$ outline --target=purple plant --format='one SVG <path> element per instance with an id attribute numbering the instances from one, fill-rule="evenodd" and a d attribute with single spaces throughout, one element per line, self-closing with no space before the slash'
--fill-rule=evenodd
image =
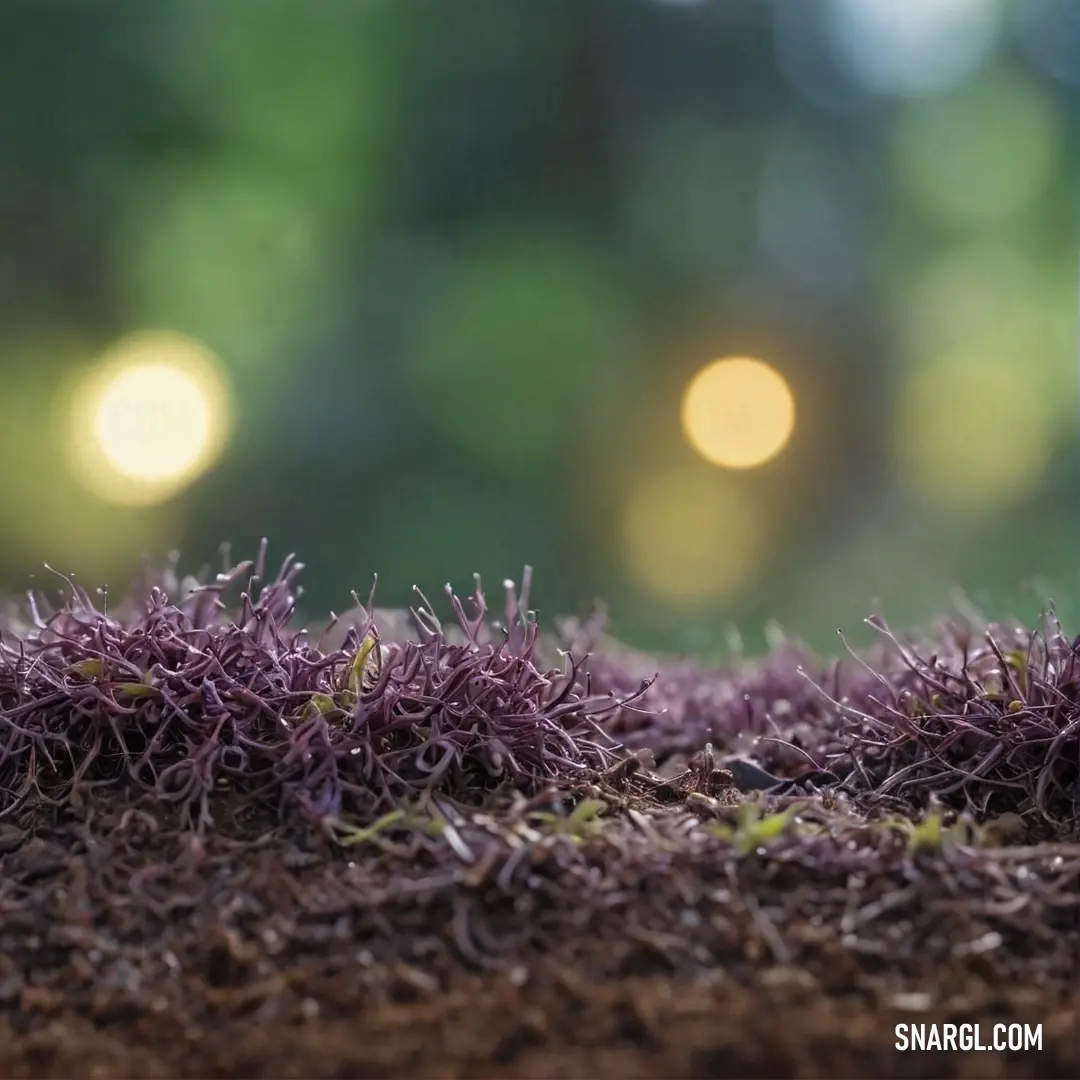
<path id="1" fill-rule="evenodd" d="M 381 642 L 371 595 L 339 648 L 324 651 L 291 625 L 300 591 L 293 583 L 303 566 L 289 555 L 275 578 L 264 586 L 266 541 L 255 559 L 232 566 L 208 584 L 177 580 L 175 556 L 160 576 L 148 575 L 140 594 L 115 611 L 97 607 L 85 590 L 71 583 L 68 603 L 56 612 L 30 593 L 25 615 L 15 610 L 0 625 L 0 817 L 30 803 L 72 807 L 96 787 L 129 785 L 137 795 L 174 806 L 198 830 L 213 825 L 215 800 L 227 791 L 323 823 L 341 818 L 363 824 L 433 793 L 460 803 L 475 803 L 500 784 L 526 791 L 590 777 L 616 760 L 597 718 L 632 701 L 592 693 L 580 659 L 567 655 L 562 668 L 542 668 L 536 662 L 537 627 L 508 581 L 506 625 L 497 632 L 486 626 L 487 606 L 478 577 L 470 614 L 447 586 L 461 632 L 455 642 L 444 632 L 427 603 L 413 611 L 419 640 Z M 230 613 L 223 594 L 250 573 L 237 610 Z"/>
<path id="2" fill-rule="evenodd" d="M 627 648 L 603 637 L 603 611 L 589 621 L 563 620 L 558 627 L 562 643 L 576 653 L 590 654 L 589 667 L 594 687 L 618 695 L 629 693 L 644 677 L 655 676 L 646 693 L 633 706 L 614 710 L 603 718 L 603 727 L 629 750 L 650 749 L 659 764 L 675 756 L 689 757 L 711 742 L 729 751 L 749 750 L 764 765 L 783 774 L 804 770 L 809 763 L 819 766 L 826 755 L 837 750 L 840 725 L 834 707 L 813 684 L 829 686 L 837 695 L 851 690 L 851 672 L 836 663 L 825 663 L 798 641 L 781 639 L 765 658 L 752 660 L 736 657 L 714 667 L 694 659 L 659 659 Z"/>
<path id="3" fill-rule="evenodd" d="M 901 796 L 923 806 L 931 795 L 982 817 L 1004 812 L 1033 813 L 1054 824 L 1076 827 L 1080 795 L 1080 639 L 1069 641 L 1052 611 L 1044 614 L 1035 632 L 1016 625 L 986 624 L 971 618 L 941 624 L 931 645 L 901 640 L 878 615 L 866 621 L 882 635 L 883 645 L 867 660 L 851 655 L 865 674 L 858 692 L 844 699 L 825 692 L 842 721 L 852 767 L 850 785 L 880 796 Z"/>
<path id="4" fill-rule="evenodd" d="M 68 602 L 56 612 L 35 596 L 0 620 L 0 818 L 28 804 L 77 808 L 94 788 L 107 787 L 177 808 L 187 824 L 207 829 L 228 797 L 321 823 L 352 822 L 361 828 L 435 797 L 460 806 L 479 805 L 504 787 L 531 794 L 550 787 L 579 790 L 631 753 L 648 750 L 660 765 L 714 745 L 721 754 L 747 754 L 779 777 L 834 775 L 859 797 L 923 807 L 932 796 L 982 816 L 1006 810 L 1075 822 L 1080 794 L 1080 658 L 1052 614 L 1037 632 L 961 619 L 941 625 L 929 650 L 899 639 L 880 618 L 871 619 L 884 641 L 869 654 L 826 664 L 796 642 L 782 641 L 762 661 L 736 659 L 713 669 L 693 660 L 659 661 L 603 637 L 602 614 L 585 624 L 563 620 L 554 639 L 540 638 L 535 615 L 527 610 L 530 575 L 527 567 L 520 595 L 508 580 L 503 622 L 492 622 L 478 577 L 470 610 L 446 587 L 457 625 L 442 627 L 425 596 L 411 613 L 415 632 L 384 639 L 380 626 L 402 621 L 374 608 L 374 592 L 343 621 L 335 617 L 316 642 L 294 626 L 300 566 L 291 555 L 265 585 L 265 540 L 256 559 L 228 568 L 209 584 L 176 575 L 176 558 L 113 611 L 70 582 Z M 236 605 L 228 607 L 224 595 L 247 578 Z"/>

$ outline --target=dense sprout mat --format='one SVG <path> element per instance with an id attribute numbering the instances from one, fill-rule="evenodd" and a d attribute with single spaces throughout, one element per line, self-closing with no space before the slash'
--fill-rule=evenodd
<path id="1" fill-rule="evenodd" d="M 987 622 L 967 609 L 920 639 L 898 636 L 877 616 L 875 647 L 828 662 L 787 641 L 759 661 L 735 656 L 719 667 L 636 654 L 605 636 L 600 615 L 544 628 L 528 608 L 529 574 L 489 613 L 480 581 L 467 601 L 446 590 L 454 622 L 443 625 L 422 593 L 410 613 L 381 611 L 370 597 L 320 631 L 298 628 L 295 559 L 267 578 L 265 542 L 256 557 L 207 580 L 179 576 L 175 558 L 119 603 L 65 580 L 57 611 L 36 594 L 8 607 L 0 623 L 0 1076 L 364 1076 L 1077 1075 L 1080 936 L 1080 650 L 1049 611 L 1036 629 Z M 1041 1024 L 1042 1048 L 996 1052 L 897 1050 L 897 1023 Z"/>

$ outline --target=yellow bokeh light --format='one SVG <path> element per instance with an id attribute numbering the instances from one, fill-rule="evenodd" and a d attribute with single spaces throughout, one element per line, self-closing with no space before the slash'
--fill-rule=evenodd
<path id="1" fill-rule="evenodd" d="M 736 591 L 753 574 L 760 545 L 760 528 L 755 508 L 741 492 L 699 469 L 673 468 L 650 475 L 634 489 L 621 514 L 619 542 L 624 565 L 635 582 L 649 592 L 669 602 L 680 605 L 712 602 Z"/>
<path id="2" fill-rule="evenodd" d="M 1053 429 L 1076 428 L 1076 404 L 1071 394 L 1059 392 L 1075 375 L 1075 274 L 1071 266 L 1067 269 L 1051 260 L 1039 259 L 1003 238 L 980 237 L 942 250 L 917 271 L 905 273 L 903 284 L 894 291 L 894 334 L 906 356 L 917 362 L 956 352 L 991 357 L 1002 363 L 1008 357 L 1023 363 L 1024 381 L 1040 394 Z"/>
<path id="3" fill-rule="evenodd" d="M 986 512 L 999 509 L 1020 498 L 1043 473 L 1053 452 L 1049 433 L 1052 402 L 1021 364 L 988 356 L 948 353 L 912 374 L 898 399 L 893 440 L 900 470 L 906 482 L 928 502 L 958 514 Z"/>
<path id="4" fill-rule="evenodd" d="M 983 237 L 943 250 L 918 273 L 905 275 L 903 310 L 898 311 L 899 328 L 915 353 L 924 356 L 959 347 L 1041 357 L 1047 352 L 1041 335 L 1048 320 L 1049 295 L 1047 268 L 1015 247 L 997 238 Z"/>
<path id="5" fill-rule="evenodd" d="M 74 389 L 67 404 L 69 458 L 79 479 L 98 495 L 112 502 L 130 505 L 151 505 L 168 499 L 206 471 L 218 457 L 226 441 L 229 416 L 227 394 L 217 359 L 203 344 L 173 332 L 147 332 L 124 338 Z"/>
<path id="6" fill-rule="evenodd" d="M 119 472 L 133 480 L 156 482 L 188 473 L 202 455 L 208 433 L 208 409 L 201 387 L 186 373 L 169 364 L 155 362 L 135 366 L 118 373 L 100 394 L 91 422 L 92 433 L 109 463 Z"/>
<path id="7" fill-rule="evenodd" d="M 681 419 L 686 437 L 697 452 L 710 463 L 731 469 L 748 469 L 762 465 L 779 454 L 790 438 L 795 424 L 795 402 L 788 384 L 774 368 L 756 359 L 736 357 L 715 361 L 700 371 L 689 383 L 682 400 Z"/>

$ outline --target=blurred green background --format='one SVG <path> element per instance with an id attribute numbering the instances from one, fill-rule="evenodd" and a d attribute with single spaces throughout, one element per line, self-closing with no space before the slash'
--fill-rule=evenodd
<path id="1" fill-rule="evenodd" d="M 467 593 L 477 570 L 498 603 L 501 579 L 532 563 L 541 618 L 607 601 L 617 635 L 655 649 L 715 652 L 735 624 L 753 653 L 770 618 L 826 650 L 878 608 L 895 624 L 921 623 L 948 607 L 953 585 L 989 607 L 1032 617 L 1049 591 L 1065 612 L 1080 587 L 1077 427 L 1077 208 L 1080 3 L 1064 0 L 174 0 L 66 3 L 25 0 L 0 7 L 0 583 L 8 590 L 59 585 L 42 563 L 120 592 L 141 557 L 179 548 L 189 569 L 219 564 L 221 540 L 243 557 L 267 534 L 273 563 L 293 550 L 306 562 L 304 612 L 316 620 L 379 575 L 381 605 L 407 604 L 413 582 L 434 598 L 445 580 Z M 762 364 L 709 365 L 735 356 Z"/>

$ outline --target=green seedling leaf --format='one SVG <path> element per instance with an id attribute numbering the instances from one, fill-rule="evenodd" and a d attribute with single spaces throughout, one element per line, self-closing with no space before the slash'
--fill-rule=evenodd
<path id="1" fill-rule="evenodd" d="M 374 634 L 368 633 L 360 644 L 352 663 L 348 683 L 348 688 L 351 693 L 358 697 L 361 692 L 369 658 L 376 647 L 377 642 Z M 376 652 L 376 666 L 380 656 L 380 652 Z"/>
<path id="2" fill-rule="evenodd" d="M 940 851 L 945 838 L 945 832 L 942 826 L 942 814 L 934 812 L 928 814 L 917 825 L 913 825 L 907 839 L 907 850 L 912 852 L 919 851 Z"/>
<path id="3" fill-rule="evenodd" d="M 138 698 L 152 696 L 156 693 L 154 687 L 142 682 L 123 682 L 116 685 L 117 692 L 122 693 L 128 696 Z"/>
<path id="4" fill-rule="evenodd" d="M 577 804 L 569 816 L 568 821 L 575 825 L 583 825 L 595 821 L 601 811 L 607 808 L 607 804 L 603 800 L 592 798 L 586 798 Z"/>
<path id="5" fill-rule="evenodd" d="M 1015 648 L 1005 655 L 1006 661 L 1011 670 L 1016 683 L 1021 693 L 1027 695 L 1027 671 L 1028 659 L 1027 654 Z M 1012 710 L 1010 705 L 1010 711 L 1019 711 Z"/>
<path id="6" fill-rule="evenodd" d="M 805 808 L 806 803 L 796 803 L 779 812 L 763 816 L 758 802 L 744 802 L 739 808 L 737 821 L 734 827 L 724 822 L 714 822 L 710 828 L 716 836 L 734 841 L 737 857 L 742 858 L 761 847 L 765 847 L 785 833 L 797 814 Z"/>
<path id="7" fill-rule="evenodd" d="M 603 821 L 600 816 L 601 812 L 607 809 L 607 804 L 603 800 L 592 798 L 586 798 L 576 806 L 565 821 L 565 829 L 575 840 L 581 840 L 598 832 L 603 826 Z"/>
<path id="8" fill-rule="evenodd" d="M 309 703 L 309 708 L 313 707 L 320 713 L 324 715 L 336 710 L 338 706 L 334 699 L 328 695 L 320 693 L 313 694 Z"/>
<path id="9" fill-rule="evenodd" d="M 1023 818 L 1015 812 L 1006 812 L 986 822 L 975 830 L 977 841 L 980 845 L 988 847 L 1000 847 L 1021 844 L 1027 830 L 1027 826 Z"/>
<path id="10" fill-rule="evenodd" d="M 98 659 L 88 659 L 71 664 L 68 669 L 69 673 L 78 675 L 89 680 L 100 675 L 102 670 L 102 662 Z"/>
<path id="11" fill-rule="evenodd" d="M 895 831 L 901 833 L 906 837 L 910 838 L 915 832 L 915 826 L 909 819 L 898 817 L 871 823 L 872 828 Z"/>
<path id="12" fill-rule="evenodd" d="M 600 799 L 586 798 L 576 805 L 569 815 L 565 816 L 548 811 L 532 811 L 529 815 L 530 822 L 536 826 L 549 828 L 552 833 L 567 836 L 578 841 L 596 834 L 603 826 L 602 811 L 608 809 L 608 804 Z"/>
<path id="13" fill-rule="evenodd" d="M 365 827 L 357 827 L 335 819 L 327 823 L 332 832 L 333 839 L 342 846 L 351 846 L 368 843 L 392 825 L 402 821 L 405 817 L 405 811 L 401 809 L 395 809 L 382 816 L 369 826 Z"/>

